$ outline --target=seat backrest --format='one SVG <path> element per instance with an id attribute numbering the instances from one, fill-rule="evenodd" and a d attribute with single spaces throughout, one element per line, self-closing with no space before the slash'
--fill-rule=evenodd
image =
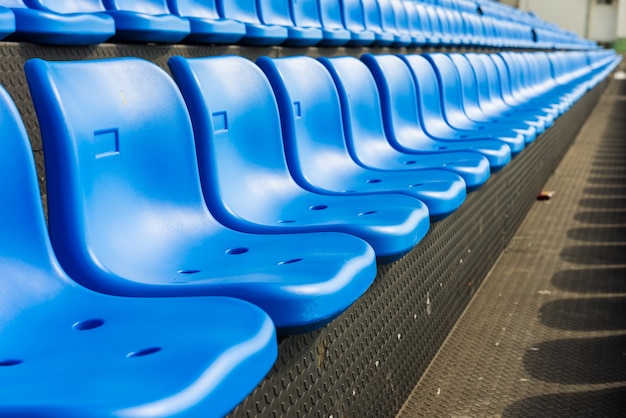
<path id="1" fill-rule="evenodd" d="M 48 9 L 57 13 L 87 13 L 102 12 L 106 10 L 100 0 L 78 0 L 74 1 L 56 0 L 25 0 L 25 4 L 30 7 Z"/>
<path id="2" fill-rule="evenodd" d="M 360 0 L 342 0 L 340 1 L 344 26 L 347 29 L 354 32 L 360 32 L 366 30 L 364 18 L 363 6 Z"/>
<path id="3" fill-rule="evenodd" d="M 128 263 L 120 252 L 163 254 L 170 247 L 172 258 L 191 238 L 187 232 L 188 222 L 193 222 L 198 233 L 211 235 L 217 227 L 204 202 L 200 185 L 191 123 L 184 100 L 172 79 L 156 65 L 139 59 L 120 58 L 111 60 L 51 62 L 35 59 L 27 62 L 25 69 L 43 137 L 48 191 L 48 209 L 52 242 L 63 267 L 72 276 L 98 265 L 105 266 L 120 276 L 150 280 L 148 269 Z M 93 274 L 103 274 L 97 268 Z"/>
<path id="4" fill-rule="evenodd" d="M 261 22 L 267 25 L 275 25 L 287 27 L 293 27 L 294 25 L 291 15 L 290 5 L 288 1 L 282 0 L 257 0 L 257 5 Z"/>
<path id="5" fill-rule="evenodd" d="M 376 33 L 382 33 L 383 29 L 381 19 L 381 14 L 378 0 L 361 0 L 365 25 L 367 29 Z"/>
<path id="6" fill-rule="evenodd" d="M 396 56 L 383 54 L 377 55 L 365 54 L 360 58 L 367 66 L 374 77 L 380 97 L 385 131 L 389 141 L 405 148 L 420 148 L 415 146 L 424 135 L 421 122 L 419 95 L 413 78 L 409 68 L 402 60 L 410 56 L 402 56 L 402 59 Z"/>
<path id="7" fill-rule="evenodd" d="M 339 0 L 317 0 L 320 19 L 323 28 L 331 30 L 334 29 L 346 29 L 343 23 L 343 19 L 341 6 Z"/>
<path id="8" fill-rule="evenodd" d="M 171 12 L 179 16 L 183 16 L 201 18 L 213 20 L 216 20 L 220 18 L 217 8 L 215 0 L 168 0 L 168 7 Z"/>
<path id="9" fill-rule="evenodd" d="M 109 10 L 120 10 L 155 15 L 165 15 L 170 14 L 167 4 L 167 0 L 102 0 L 105 7 Z"/>
<path id="10" fill-rule="evenodd" d="M 61 271 L 54 256 L 48 239 L 31 147 L 25 128 L 15 104 L 4 88 L 0 87 L 0 126 L 3 132 L 0 142 L 1 151 L 0 156 L 0 225 L 0 309 L 0 333 L 6 323 L 12 321 L 19 312 L 46 299 L 51 297 L 67 284 L 71 283 Z"/>
<path id="11" fill-rule="evenodd" d="M 318 0 L 290 0 L 293 21 L 297 26 L 304 27 L 322 28 L 322 25 L 320 19 L 320 15 L 318 7 Z"/>
<path id="12" fill-rule="evenodd" d="M 199 167 L 204 195 L 217 219 L 227 219 L 233 215 L 251 220 L 256 219 L 260 207 L 272 207 L 272 202 L 262 202 L 278 194 L 295 195 L 302 192 L 290 176 L 285 158 L 278 109 L 272 89 L 265 75 L 253 62 L 241 57 L 222 57 L 187 59 L 176 57 L 170 59 L 169 64 L 188 104 L 194 128 Z M 259 204 L 250 204 L 251 198 Z"/>
<path id="13" fill-rule="evenodd" d="M 463 89 L 459 75 L 450 59 L 443 53 L 426 53 L 424 56 L 432 66 L 439 81 L 441 100 L 443 110 L 446 120 L 450 121 L 458 117 L 462 119 L 466 118 L 463 108 Z"/>
<path id="14" fill-rule="evenodd" d="M 220 15 L 225 18 L 239 21 L 243 23 L 256 24 L 261 24 L 258 10 L 256 0 L 216 0 L 216 4 Z"/>
<path id="15" fill-rule="evenodd" d="M 291 173 L 298 182 L 321 185 L 329 181 L 334 183 L 335 172 L 327 166 L 328 161 L 345 159 L 351 160 L 345 141 L 341 117 L 341 109 L 338 94 L 331 76 L 321 63 L 315 59 L 307 56 L 298 56 L 274 59 L 262 57 L 256 61 L 268 77 L 276 97 L 281 117 L 287 160 L 290 165 Z"/>
<path id="16" fill-rule="evenodd" d="M 371 73 L 362 61 L 354 57 L 345 57 L 327 58 L 323 57 L 319 59 L 329 72 L 334 80 L 340 98 L 343 124 L 348 147 L 354 159 L 367 165 L 368 161 L 362 159 L 378 149 L 380 140 L 386 141 L 382 117 L 381 103 L 376 84 Z"/>

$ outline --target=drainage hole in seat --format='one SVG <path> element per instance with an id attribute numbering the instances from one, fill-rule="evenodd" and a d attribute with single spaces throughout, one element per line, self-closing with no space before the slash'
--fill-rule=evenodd
<path id="1" fill-rule="evenodd" d="M 88 320 L 76 322 L 72 327 L 76 330 L 79 331 L 85 331 L 90 330 L 101 327 L 104 323 L 104 320 L 100 319 L 90 319 Z"/>
<path id="2" fill-rule="evenodd" d="M 288 260 L 279 262 L 278 265 L 284 265 L 291 264 L 299 262 L 303 260 L 302 258 L 296 258 Z"/>
<path id="3" fill-rule="evenodd" d="M 379 211 L 373 210 L 372 211 L 368 211 L 359 213 L 358 216 L 359 216 L 371 215 L 376 213 Z"/>
<path id="4" fill-rule="evenodd" d="M 293 220 L 278 220 L 277 222 L 283 224 L 294 223 L 297 221 Z"/>
<path id="5" fill-rule="evenodd" d="M 413 160 L 408 160 L 410 161 L 405 161 L 404 164 L 407 165 L 412 165 L 417 163 L 417 161 Z"/>
<path id="6" fill-rule="evenodd" d="M 439 146 L 435 149 L 440 150 L 445 150 L 449 148 L 446 146 Z"/>
<path id="7" fill-rule="evenodd" d="M 226 254 L 232 255 L 236 255 L 243 254 L 249 251 L 249 249 L 244 247 L 240 247 L 236 248 L 228 249 L 226 252 Z"/>
<path id="8" fill-rule="evenodd" d="M 149 347 L 151 348 L 146 348 L 138 351 L 132 352 L 127 354 L 127 358 L 136 357 L 140 357 L 150 355 L 158 352 L 161 351 L 161 347 Z"/>
<path id="9" fill-rule="evenodd" d="M 424 183 L 415 183 L 417 184 L 413 184 L 409 185 L 409 188 L 415 188 L 420 187 L 424 185 Z"/>
<path id="10" fill-rule="evenodd" d="M 314 210 L 315 211 L 327 209 L 329 207 L 326 205 L 316 205 L 309 207 L 310 210 Z"/>
<path id="11" fill-rule="evenodd" d="M 193 269 L 189 269 L 185 270 L 178 270 L 177 272 L 181 274 L 192 275 L 190 274 L 195 274 L 201 272 L 201 270 Z"/>
<path id="12" fill-rule="evenodd" d="M 0 367 L 9 366 L 14 366 L 23 363 L 23 361 L 18 359 L 7 359 L 3 360 L 0 360 Z"/>
<path id="13" fill-rule="evenodd" d="M 379 179 L 370 179 L 365 182 L 372 184 L 379 183 L 383 180 Z"/>

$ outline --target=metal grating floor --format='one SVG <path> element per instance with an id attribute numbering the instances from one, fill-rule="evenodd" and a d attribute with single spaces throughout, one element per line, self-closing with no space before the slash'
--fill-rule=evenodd
<path id="1" fill-rule="evenodd" d="M 555 192 L 550 200 L 537 201 L 400 411 L 397 417 L 626 417 L 626 80 L 612 79 L 593 112 L 544 190 Z"/>

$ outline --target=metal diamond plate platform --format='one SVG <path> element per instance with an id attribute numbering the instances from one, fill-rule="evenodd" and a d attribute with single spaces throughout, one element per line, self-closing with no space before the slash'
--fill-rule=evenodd
<path id="1" fill-rule="evenodd" d="M 545 191 L 553 192 L 552 199 L 536 202 L 438 354 L 404 405 L 398 417 L 626 417 L 626 81 L 613 79 L 557 170 L 544 187 Z"/>

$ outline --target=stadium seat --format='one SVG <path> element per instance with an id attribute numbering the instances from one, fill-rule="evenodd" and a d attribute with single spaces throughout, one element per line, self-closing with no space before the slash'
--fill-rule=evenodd
<path id="1" fill-rule="evenodd" d="M 265 24 L 286 27 L 288 34 L 287 38 L 282 44 L 286 46 L 292 46 L 303 47 L 315 45 L 320 42 L 323 37 L 322 31 L 319 27 L 311 26 L 296 26 L 292 18 L 293 13 L 290 6 L 290 2 L 282 0 L 257 0 L 257 5 L 261 21 Z"/>
<path id="2" fill-rule="evenodd" d="M 190 24 L 190 34 L 185 38 L 185 42 L 202 43 L 213 43 L 226 44 L 237 43 L 245 34 L 245 25 L 240 22 L 220 17 L 217 8 L 215 0 L 168 0 L 168 6 L 170 11 L 174 14 L 188 20 Z"/>
<path id="3" fill-rule="evenodd" d="M 446 216 L 455 211 L 465 199 L 466 185 L 461 176 L 442 170 L 417 170 L 409 172 L 393 172 L 368 169 L 356 163 L 350 155 L 345 138 L 338 93 L 330 74 L 319 61 L 307 56 L 298 56 L 276 59 L 261 57 L 256 61 L 266 73 L 274 90 L 279 106 L 288 161 L 292 175 L 302 186 L 319 193 L 342 194 L 402 193 L 422 200 L 428 207 L 431 217 L 438 219 Z M 319 157 L 311 159 L 312 154 Z"/>
<path id="4" fill-rule="evenodd" d="M 98 44 L 107 40 L 115 34 L 115 25 L 113 19 L 104 12 L 104 8 L 99 0 L 87 0 L 80 2 L 70 2 L 50 0 L 0 0 L 0 7 L 9 8 L 14 15 L 15 33 L 9 36 L 8 40 L 33 42 L 42 44 L 63 45 L 83 45 Z M 7 15 L 4 12 L 5 20 Z"/>
<path id="5" fill-rule="evenodd" d="M 16 107 L 4 89 L 0 88 L 0 123 L 3 132 L 0 159 L 0 231 L 0 291 L 2 301 L 0 305 L 0 378 L 4 384 L 0 393 L 0 415 L 5 417 L 186 416 L 220 416 L 229 412 L 261 381 L 276 360 L 277 348 L 275 329 L 267 314 L 254 305 L 236 299 L 220 297 L 173 298 L 125 298 L 100 294 L 81 287 L 62 270 L 52 250 L 47 232 L 30 143 Z"/>
<path id="6" fill-rule="evenodd" d="M 115 20 L 116 33 L 112 40 L 116 41 L 150 43 L 178 43 L 191 33 L 190 22 L 186 19 L 175 15 L 170 12 L 167 5 L 167 0 L 102 0 L 107 12 Z"/>
<path id="7" fill-rule="evenodd" d="M 256 0 L 216 0 L 216 4 L 220 15 L 225 18 L 241 22 L 245 25 L 246 32 L 245 36 L 241 39 L 240 43 L 245 44 L 261 46 L 278 45 L 287 39 L 288 35 L 287 27 L 273 25 L 267 25 L 261 22 Z"/>
<path id="8" fill-rule="evenodd" d="M 241 57 L 221 57 L 188 59 L 173 56 L 170 60 L 170 67 L 188 105 L 193 123 L 202 186 L 207 204 L 218 221 L 236 230 L 263 233 L 336 231 L 358 236 L 371 244 L 379 260 L 392 261 L 409 252 L 426 233 L 429 226 L 428 211 L 422 203 L 406 196 L 326 196 L 303 189 L 291 178 L 286 161 L 277 104 L 267 78 L 253 62 Z"/>
<path id="9" fill-rule="evenodd" d="M 534 109 L 527 109 L 517 108 L 507 105 L 504 101 L 501 94 L 502 89 L 500 83 L 500 77 L 487 54 L 471 53 L 464 55 L 470 63 L 478 79 L 483 79 L 487 82 L 478 84 L 479 92 L 479 97 L 481 108 L 493 115 L 502 115 L 506 116 L 515 115 L 516 118 L 532 123 L 536 126 L 538 134 L 542 133 L 547 128 L 551 126 L 554 120 L 552 116 L 545 114 Z"/>
<path id="10" fill-rule="evenodd" d="M 488 159 L 491 169 L 497 171 L 507 164 L 511 158 L 510 148 L 501 142 L 490 139 L 471 139 L 456 133 L 456 138 L 448 138 L 444 135 L 442 140 L 425 130 L 427 126 L 431 131 L 447 132 L 449 128 L 442 116 L 439 98 L 439 88 L 431 66 L 418 55 L 400 55 L 397 60 L 394 56 L 365 54 L 361 58 L 373 74 L 377 84 L 383 112 L 383 120 L 388 141 L 399 151 L 407 153 L 442 151 L 468 151 L 478 153 Z M 413 65 L 418 72 L 423 65 L 427 71 L 425 77 L 431 76 L 423 88 L 416 86 L 412 72 Z M 400 63 L 398 59 L 405 61 Z"/>
<path id="11" fill-rule="evenodd" d="M 401 170 L 410 171 L 415 169 L 436 168 L 447 170 L 456 173 L 464 179 L 469 190 L 475 189 L 481 185 L 489 178 L 490 168 L 486 158 L 474 152 L 439 150 L 434 146 L 428 151 L 404 153 L 393 148 L 386 136 L 383 124 L 381 104 L 376 83 L 371 72 L 362 61 L 354 57 L 341 57 L 331 58 L 321 57 L 319 59 L 332 75 L 339 93 L 341 104 L 341 111 L 348 148 L 354 160 L 367 167 L 384 170 Z M 389 59 L 396 60 L 400 66 L 404 66 L 403 62 L 395 56 L 386 55 Z M 385 59 L 380 54 L 375 59 Z"/>
<path id="12" fill-rule="evenodd" d="M 360 0 L 339 0 L 342 19 L 344 27 L 351 32 L 351 39 L 348 45 L 353 46 L 368 46 L 372 44 L 376 41 L 376 37 L 375 33 L 365 27 L 365 20 L 363 6 Z"/>
<path id="13" fill-rule="evenodd" d="M 354 37 L 358 37 L 357 35 L 352 33 L 344 27 L 342 17 L 342 12 L 340 7 L 339 0 L 316 0 L 319 13 L 319 17 L 322 27 L 324 39 L 320 43 L 320 45 L 329 46 L 338 46 L 347 44 Z M 298 4 L 303 2 L 301 0 L 297 0 Z"/>
<path id="14" fill-rule="evenodd" d="M 268 313 L 281 333 L 303 331 L 323 325 L 349 306 L 368 288 L 376 274 L 374 250 L 360 238 L 338 233 L 271 235 L 246 234 L 226 228 L 216 221 L 207 208 L 201 190 L 191 122 L 183 97 L 172 79 L 156 65 L 135 57 L 105 60 L 49 62 L 34 58 L 25 64 L 26 75 L 41 128 L 45 159 L 50 233 L 53 246 L 63 268 L 85 286 L 104 293 L 129 296 L 183 296 L 216 295 L 237 297 L 256 304 Z"/>
<path id="15" fill-rule="evenodd" d="M 391 32 L 385 31 L 382 26 L 381 13 L 379 2 L 378 0 L 361 0 L 360 2 L 363 8 L 364 23 L 366 29 L 374 33 L 375 37 L 374 46 L 388 46 L 393 44 L 398 38 Z"/>
<path id="16" fill-rule="evenodd" d="M 321 30 L 323 38 L 319 40 L 318 44 L 324 46 L 338 46 L 345 45 L 350 39 L 350 33 L 339 24 L 331 27 L 323 27 L 319 9 L 318 0 L 290 0 L 292 15 L 295 26 L 315 28 Z"/>
<path id="17" fill-rule="evenodd" d="M 441 58 L 446 58 L 451 62 L 459 77 L 461 92 L 459 105 L 469 120 L 480 123 L 482 127 L 486 125 L 489 130 L 496 129 L 501 130 L 506 129 L 510 129 L 523 135 L 526 144 L 533 142 L 536 138 L 538 133 L 537 130 L 544 127 L 538 122 L 518 119 L 517 115 L 511 114 L 504 115 L 500 114 L 489 114 L 481 107 L 479 99 L 479 84 L 488 84 L 487 80 L 478 80 L 475 72 L 469 62 L 462 53 L 451 53 L 445 55 Z"/>
<path id="18" fill-rule="evenodd" d="M 524 149 L 526 139 L 524 133 L 507 128 L 498 128 L 497 123 L 487 122 L 478 122 L 471 119 L 465 112 L 463 105 L 463 88 L 460 77 L 453 64 L 445 53 L 426 53 L 422 55 L 430 64 L 438 79 L 438 86 L 441 86 L 440 95 L 436 100 L 440 100 L 445 120 L 450 127 L 448 134 L 456 138 L 463 134 L 467 137 L 487 137 L 496 138 L 509 146 L 515 155 Z M 439 133 L 433 135 L 439 137 Z"/>

